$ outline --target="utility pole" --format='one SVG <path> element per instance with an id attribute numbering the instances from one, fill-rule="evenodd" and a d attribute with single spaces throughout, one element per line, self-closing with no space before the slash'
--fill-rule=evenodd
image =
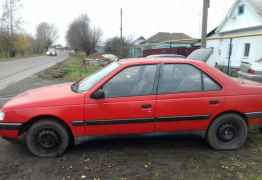
<path id="1" fill-rule="evenodd" d="M 120 12 L 120 38 L 122 42 L 123 35 L 122 30 L 123 30 L 122 27 L 123 24 L 122 23 L 123 17 L 122 19 L 123 15 L 123 12 L 121 7 Z"/>
<path id="2" fill-rule="evenodd" d="M 120 51 L 121 57 L 123 55 L 122 51 L 123 53 L 123 26 L 122 28 L 123 24 L 123 21 L 122 23 L 123 19 L 123 11 L 121 7 L 120 12 Z"/>
<path id="3" fill-rule="evenodd" d="M 10 25 L 10 34 L 13 40 L 14 29 L 14 25 L 13 20 L 14 22 L 13 18 L 14 12 L 14 0 L 10 0 L 9 9 L 9 11 L 10 15 L 9 13 L 10 23 L 9 21 Z"/>
<path id="4" fill-rule="evenodd" d="M 201 42 L 201 46 L 202 48 L 206 48 L 206 40 L 207 32 L 208 16 L 208 9 L 210 5 L 210 0 L 203 0 L 203 6 L 202 21 L 202 31 Z"/>

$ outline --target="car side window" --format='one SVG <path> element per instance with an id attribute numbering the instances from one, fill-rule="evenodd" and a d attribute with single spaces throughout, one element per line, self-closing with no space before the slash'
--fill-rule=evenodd
<path id="1" fill-rule="evenodd" d="M 193 66 L 188 64 L 166 64 L 162 66 L 161 71 L 159 82 L 158 91 L 159 94 L 164 93 L 168 93 L 191 92 L 210 91 L 217 90 L 221 89 L 221 87 L 209 77 L 204 73 L 200 70 Z"/>
<path id="2" fill-rule="evenodd" d="M 162 66 L 158 90 L 159 93 L 178 92 L 185 92 L 200 91 L 202 90 L 201 77 L 201 71 L 197 69 L 190 65 L 184 64 L 166 64 Z"/>
<path id="3" fill-rule="evenodd" d="M 156 65 L 141 65 L 139 66 L 135 66 L 129 67 L 125 69 L 112 78 L 112 79 L 103 86 L 103 89 L 105 93 L 105 97 L 119 97 L 136 96 L 149 95 L 153 93 L 155 78 L 157 67 Z"/>
<path id="4" fill-rule="evenodd" d="M 205 91 L 212 91 L 221 90 L 221 86 L 218 84 L 208 76 L 207 75 L 203 73 L 203 80 L 204 86 L 203 84 L 204 90 Z"/>

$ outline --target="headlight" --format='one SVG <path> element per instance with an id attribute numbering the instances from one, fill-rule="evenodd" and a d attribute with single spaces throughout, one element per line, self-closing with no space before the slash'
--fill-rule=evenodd
<path id="1" fill-rule="evenodd" d="M 4 120 L 4 116 L 5 116 L 4 112 L 0 112 L 0 121 L 3 121 Z"/>

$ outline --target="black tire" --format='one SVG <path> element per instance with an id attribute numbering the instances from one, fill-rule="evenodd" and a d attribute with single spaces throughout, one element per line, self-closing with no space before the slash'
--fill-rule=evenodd
<path id="1" fill-rule="evenodd" d="M 208 132 L 207 137 L 208 142 L 211 147 L 217 150 L 235 150 L 240 148 L 246 141 L 248 133 L 248 130 L 247 125 L 244 119 L 240 116 L 236 114 L 225 114 L 215 119 L 214 121 L 209 128 Z"/>
<path id="2" fill-rule="evenodd" d="M 26 133 L 25 141 L 28 149 L 30 152 L 36 156 L 41 157 L 45 157 L 49 158 L 54 157 L 58 157 L 62 155 L 66 150 L 68 147 L 70 143 L 70 136 L 65 127 L 59 123 L 55 121 L 49 120 L 43 120 L 33 124 Z"/>

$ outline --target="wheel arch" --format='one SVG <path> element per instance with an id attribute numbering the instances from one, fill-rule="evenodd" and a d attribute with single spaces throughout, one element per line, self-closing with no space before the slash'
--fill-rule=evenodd
<path id="1" fill-rule="evenodd" d="M 63 126 L 69 134 L 70 138 L 70 144 L 74 144 L 74 136 L 72 131 L 68 124 L 66 123 L 60 118 L 56 116 L 50 115 L 38 115 L 40 116 L 36 116 L 32 118 L 24 124 L 23 125 L 20 129 L 19 132 L 19 136 L 23 135 L 23 133 L 24 133 L 34 124 L 40 121 L 45 120 L 51 120 L 56 122 Z"/>
<path id="2" fill-rule="evenodd" d="M 248 126 L 249 126 L 248 122 L 248 118 L 245 114 L 240 112 L 241 111 L 231 110 L 227 110 L 229 111 L 225 111 L 218 114 L 212 118 L 212 120 L 209 125 L 208 130 L 209 128 L 216 119 L 221 116 L 227 114 L 236 114 L 242 117 L 246 123 L 247 125 Z"/>

